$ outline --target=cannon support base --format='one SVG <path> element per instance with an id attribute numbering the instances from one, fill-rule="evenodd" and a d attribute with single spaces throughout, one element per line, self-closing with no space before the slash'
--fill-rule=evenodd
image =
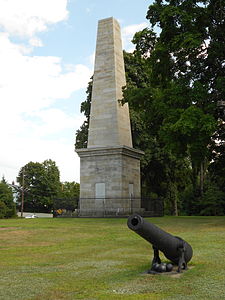
<path id="1" fill-rule="evenodd" d="M 181 242 L 181 246 L 178 249 L 179 255 L 178 270 L 177 272 L 180 273 L 182 269 L 186 270 L 187 268 L 187 262 L 186 264 L 184 253 L 185 255 L 185 244 L 183 240 L 181 238 L 177 237 L 178 238 L 179 238 Z"/>
<path id="2" fill-rule="evenodd" d="M 184 270 L 187 270 L 187 262 L 186 264 L 184 253 L 185 255 L 185 244 L 183 240 L 181 239 L 182 238 L 176 237 L 180 239 L 181 243 L 180 247 L 178 249 L 179 257 L 177 273 L 181 273 L 183 269 Z M 148 272 L 148 274 L 154 274 L 163 273 L 163 271 L 159 272 L 155 270 L 155 265 L 157 264 L 161 264 L 161 260 L 159 256 L 159 250 L 153 245 L 152 247 L 154 252 L 154 256 L 152 261 L 151 268 Z M 169 272 L 171 271 L 166 271 Z M 171 270 L 172 272 L 172 269 Z"/>

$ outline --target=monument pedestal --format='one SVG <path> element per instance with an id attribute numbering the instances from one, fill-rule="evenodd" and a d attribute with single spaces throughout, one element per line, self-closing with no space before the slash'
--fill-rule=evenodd
<path id="1" fill-rule="evenodd" d="M 105 216 L 124 216 L 132 213 L 141 211 L 140 173 L 140 158 L 143 154 L 143 152 L 126 146 L 116 146 L 112 147 L 101 147 L 95 148 L 75 149 L 80 158 L 80 216 L 94 216 L 98 217 Z"/>

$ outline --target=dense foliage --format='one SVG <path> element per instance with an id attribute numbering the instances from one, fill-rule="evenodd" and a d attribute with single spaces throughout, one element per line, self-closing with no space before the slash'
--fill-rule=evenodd
<path id="1" fill-rule="evenodd" d="M 124 90 L 124 97 L 123 102 L 129 102 L 134 146 L 146 152 L 141 163 L 142 167 L 142 195 L 156 198 L 160 197 L 164 199 L 166 213 L 171 214 L 181 213 L 186 214 L 220 215 L 225 213 L 225 84 L 225 3 L 221 0 L 205 0 L 201 1 L 193 0 L 157 0 L 148 8 L 147 17 L 151 26 L 135 34 L 133 41 L 136 46 L 134 53 L 124 53 L 127 82 L 127 86 Z M 78 141 L 87 141 L 88 117 L 87 121 L 83 126 L 76 143 L 77 147 L 85 147 L 86 143 Z M 90 112 L 90 104 L 91 83 L 87 89 L 88 96 L 87 101 L 83 102 L 81 110 L 86 112 L 87 117 Z"/>
<path id="2" fill-rule="evenodd" d="M 43 163 L 35 162 L 30 162 L 21 168 L 17 179 L 19 186 L 17 189 L 19 193 L 18 204 L 21 208 L 22 194 L 24 194 L 24 211 L 37 212 L 51 212 L 53 208 L 54 201 L 58 198 L 58 206 L 63 209 L 65 205 L 71 205 L 71 200 L 74 207 L 78 206 L 77 205 L 77 199 L 79 196 L 79 184 L 74 182 L 60 182 L 60 173 L 58 168 L 55 162 L 49 159 L 44 161 Z"/>
<path id="3" fill-rule="evenodd" d="M 16 209 L 15 204 L 13 200 L 13 195 L 12 190 L 11 188 L 3 178 L 1 182 L 0 183 L 0 218 L 8 218 L 15 217 L 16 215 Z"/>
<path id="4" fill-rule="evenodd" d="M 224 130 L 225 124 L 224 107 L 219 106 L 224 100 L 225 66 L 225 38 L 224 34 L 225 24 L 225 4 L 221 1 L 185 1 L 156 1 L 149 7 L 147 18 L 150 22 L 150 28 L 136 34 L 133 41 L 136 45 L 136 50 L 132 56 L 134 61 L 141 60 L 148 70 L 148 79 L 146 87 L 133 84 L 124 91 L 124 101 L 128 101 L 131 109 L 144 120 L 144 128 L 140 128 L 138 135 L 140 140 L 139 145 L 148 155 L 146 163 L 148 170 L 143 177 L 151 191 L 155 192 L 164 198 L 167 210 L 171 213 L 177 213 L 177 206 L 186 214 L 223 214 L 225 201 L 224 186 L 224 141 Z M 153 31 L 155 25 L 159 26 L 161 31 L 158 37 Z M 147 179 L 146 173 L 151 174 L 155 177 Z M 165 185 L 165 191 L 159 184 L 160 180 Z M 160 187 L 158 191 L 154 191 L 154 186 Z M 154 162 L 158 168 L 151 167 Z M 142 135 L 147 132 L 148 138 Z M 155 175 L 157 168 L 160 172 Z"/>
<path id="5" fill-rule="evenodd" d="M 78 183 L 74 182 L 64 182 L 63 184 L 62 182 L 61 190 L 57 198 L 55 198 L 53 202 L 53 206 L 54 216 L 60 215 L 64 213 L 64 211 L 67 211 L 72 212 L 76 209 L 78 208 L 79 195 L 80 191 L 80 186 Z"/>
<path id="6" fill-rule="evenodd" d="M 58 168 L 55 163 L 51 160 L 46 160 L 42 163 L 36 162 L 30 162 L 21 168 L 17 180 L 20 185 L 21 189 L 20 191 L 24 190 L 24 210 L 28 211 L 39 212 L 50 212 L 52 208 L 54 196 L 55 198 L 58 194 L 60 189 L 60 176 Z M 18 201 L 21 203 L 21 196 Z"/>

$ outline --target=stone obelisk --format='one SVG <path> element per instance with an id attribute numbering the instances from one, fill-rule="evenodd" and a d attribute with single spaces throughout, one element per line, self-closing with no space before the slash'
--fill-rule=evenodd
<path id="1" fill-rule="evenodd" d="M 118 22 L 113 18 L 108 18 L 99 21 L 96 48 L 90 119 L 87 148 L 83 149 L 75 149 L 80 157 L 80 216 L 97 216 L 126 215 L 132 212 L 140 210 L 140 158 L 143 154 L 143 152 L 132 147 L 132 142 L 128 104 L 123 105 L 117 100 L 122 99 L 122 89 L 126 84 L 123 54 L 122 47 L 120 27 Z"/>

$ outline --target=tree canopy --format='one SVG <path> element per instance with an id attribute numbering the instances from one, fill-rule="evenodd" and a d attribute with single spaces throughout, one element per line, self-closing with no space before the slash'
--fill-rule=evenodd
<path id="1" fill-rule="evenodd" d="M 24 209 L 28 211 L 43 212 L 50 212 L 52 209 L 53 201 L 54 197 L 57 197 L 61 187 L 59 170 L 55 162 L 49 159 L 44 161 L 43 163 L 33 162 L 29 162 L 23 167 L 21 169 L 17 178 L 17 180 L 20 186 L 20 194 L 22 189 L 24 189 Z M 18 202 L 21 203 L 21 196 Z"/>
<path id="2" fill-rule="evenodd" d="M 62 211 L 65 210 L 72 212 L 76 209 L 78 208 L 78 201 L 79 197 L 80 187 L 79 183 L 73 182 L 63 182 L 61 186 L 61 190 L 57 198 L 54 199 L 53 207 L 54 211 L 54 215 L 55 215 L 59 214 L 57 211 L 61 210 L 60 211 L 60 215 L 61 213 L 62 215 Z"/>

